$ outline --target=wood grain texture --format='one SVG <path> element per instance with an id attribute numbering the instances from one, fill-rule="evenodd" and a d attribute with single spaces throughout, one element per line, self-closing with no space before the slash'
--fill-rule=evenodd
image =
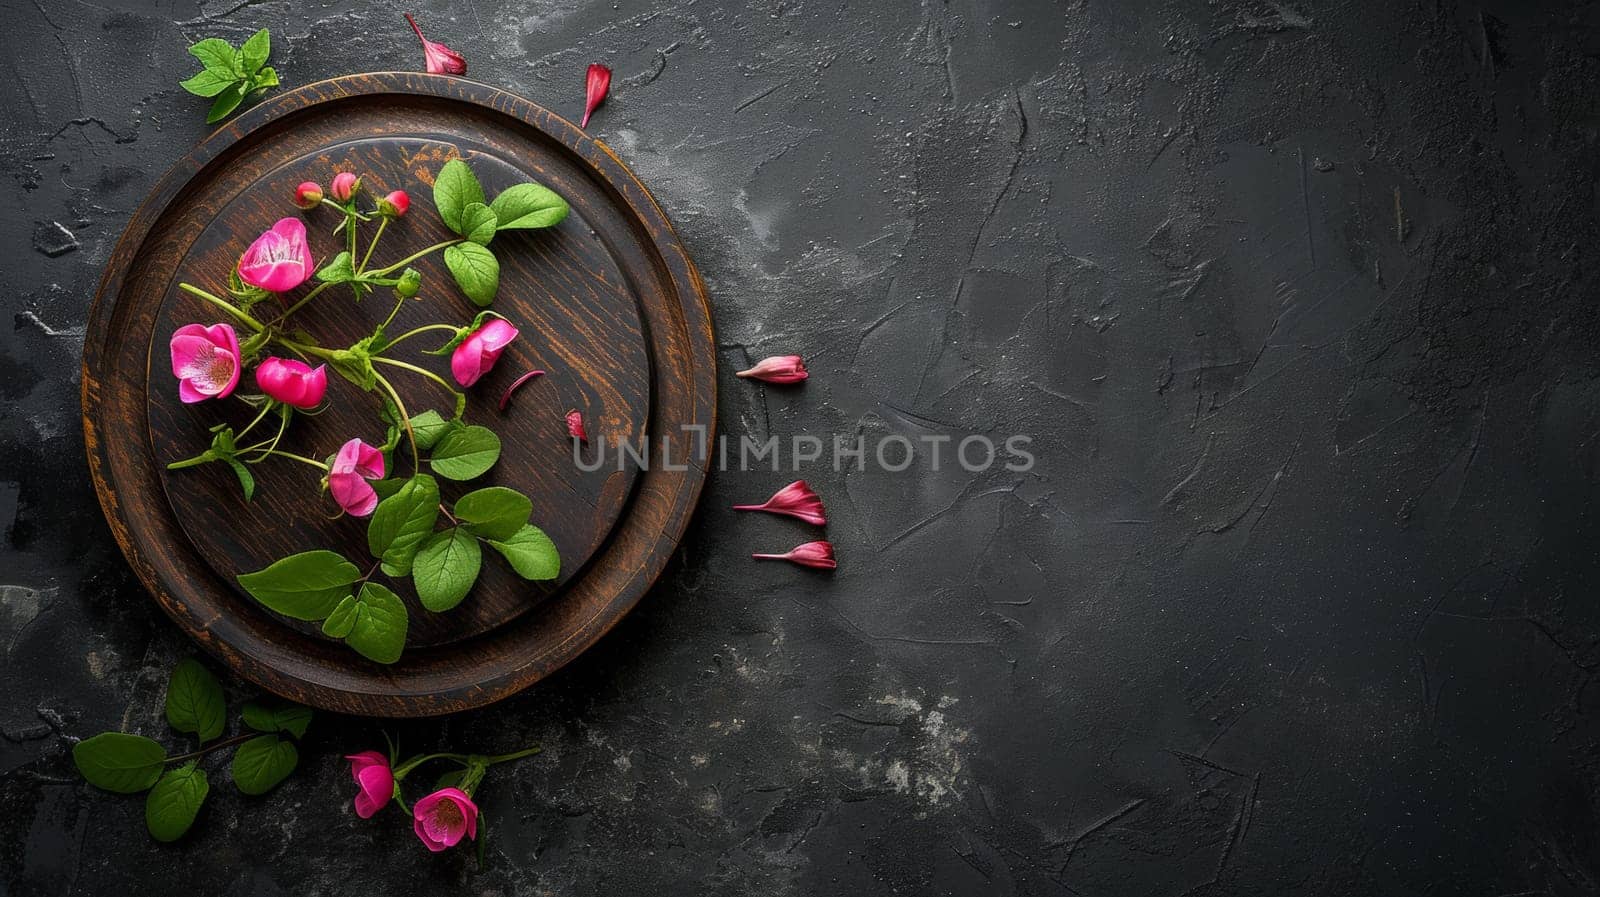
<path id="1" fill-rule="evenodd" d="M 697 426 L 714 435 L 714 342 L 703 283 L 658 205 L 613 153 L 568 122 L 520 98 L 467 80 L 413 73 L 379 73 L 323 81 L 274 98 L 219 130 L 170 170 L 133 218 L 107 265 L 88 325 L 83 365 L 84 426 L 93 479 L 106 516 L 131 565 L 164 610 L 202 645 L 247 678 L 285 697 L 331 710 L 377 716 L 431 716 L 481 706 L 529 686 L 590 646 L 642 597 L 676 547 L 704 483 L 704 463 L 662 465 L 663 436 L 676 440 L 675 463 Z M 529 585 L 486 556 L 482 581 L 463 605 L 448 614 L 429 615 L 408 592 L 413 627 L 405 656 L 391 667 L 372 664 L 308 626 L 269 613 L 237 588 L 232 577 L 295 551 L 325 546 L 365 559 L 365 522 L 328 519 L 336 509 L 316 490 L 317 471 L 285 460 L 254 465 L 260 485 L 256 501 L 245 504 L 230 472 L 218 465 L 168 472 L 166 463 L 202 451 L 216 422 L 247 423 L 249 411 L 239 402 L 180 403 L 167 369 L 166 338 L 184 322 L 217 320 L 217 313 L 175 288 L 181 279 L 219 292 L 240 251 L 276 218 L 298 213 L 289 202 L 294 183 L 348 169 L 361 172 L 373 190 L 406 189 L 414 197 L 412 213 L 387 231 L 375 260 L 392 261 L 449 236 L 431 209 L 431 174 L 454 155 L 467 158 L 491 194 L 521 180 L 536 179 L 566 196 L 574 212 L 557 229 L 501 233 L 493 244 L 503 269 L 495 308 L 519 326 L 522 337 L 470 394 L 468 420 L 494 427 L 505 447 L 496 469 L 471 484 L 446 484 L 447 498 L 489 483 L 511 486 L 534 498 L 534 520 L 554 538 L 564 561 L 560 582 Z M 329 411 L 296 419 L 285 442 L 306 455 L 327 456 L 346 438 L 382 439 L 374 397 L 334 376 Z M 386 316 L 393 300 L 381 292 L 358 305 L 335 286 L 296 316 L 328 345 L 345 345 Z M 583 409 L 592 436 L 650 442 L 649 462 L 584 471 L 575 465 L 560 416 L 568 407 Z M 465 322 L 477 310 L 457 292 L 438 254 L 424 260 L 424 302 L 407 302 L 391 332 L 432 321 Z M 449 413 L 449 398 L 437 385 L 404 371 L 391 372 L 412 413 L 431 407 Z M 304 213 L 318 260 L 338 251 L 330 210 Z M 503 416 L 493 405 L 507 383 L 532 366 L 552 373 L 524 387 Z M 406 353 L 400 357 L 448 375 L 447 360 Z"/>

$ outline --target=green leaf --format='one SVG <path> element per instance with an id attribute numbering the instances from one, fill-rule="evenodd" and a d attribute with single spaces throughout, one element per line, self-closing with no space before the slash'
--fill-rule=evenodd
<path id="1" fill-rule="evenodd" d="M 378 663 L 389 664 L 398 660 L 404 648 L 408 626 L 408 615 L 404 604 L 396 594 L 380 584 L 369 582 L 362 587 L 354 626 L 345 638 L 346 642 L 361 655 Z"/>
<path id="2" fill-rule="evenodd" d="M 560 571 L 560 557 L 555 545 L 541 529 L 530 524 L 524 526 L 510 539 L 503 541 L 490 540 L 489 544 L 503 555 L 519 575 L 528 580 L 548 580 L 558 578 Z"/>
<path id="3" fill-rule="evenodd" d="M 499 263 L 491 251 L 478 243 L 468 242 L 450 246 L 444 252 L 444 260 L 461 290 L 470 299 L 482 308 L 493 302 L 498 287 L 499 273 Z"/>
<path id="4" fill-rule="evenodd" d="M 286 732 L 298 739 L 303 737 L 313 717 L 312 708 L 291 704 L 278 704 L 266 705 L 250 701 L 242 708 L 241 714 L 244 725 L 256 731 L 268 733 Z"/>
<path id="5" fill-rule="evenodd" d="M 167 688 L 165 710 L 169 724 L 177 731 L 197 734 L 201 742 L 209 741 L 222 735 L 226 720 L 226 705 L 221 683 L 194 658 L 186 658 L 174 667 Z"/>
<path id="6" fill-rule="evenodd" d="M 463 226 L 463 213 L 471 203 L 485 203 L 485 195 L 481 185 L 466 163 L 459 159 L 451 159 L 441 168 L 435 179 L 433 191 L 435 206 L 446 226 L 456 233 L 466 235 Z"/>
<path id="7" fill-rule="evenodd" d="M 251 91 L 264 89 L 279 86 L 280 82 L 278 75 L 273 67 L 268 66 L 260 70 L 252 80 Z"/>
<path id="8" fill-rule="evenodd" d="M 227 41 L 217 38 L 208 38 L 191 45 L 187 51 L 203 64 L 205 70 L 228 77 L 230 81 L 242 78 L 244 74 L 236 65 L 237 59 L 234 48 Z"/>
<path id="9" fill-rule="evenodd" d="M 259 571 L 238 576 L 239 583 L 246 591 L 268 608 L 295 619 L 314 621 L 324 619 L 351 590 L 350 586 L 361 578 L 361 570 L 337 553 L 325 550 L 313 550 L 286 557 Z"/>
<path id="10" fill-rule="evenodd" d="M 353 281 L 356 277 L 352 254 L 347 251 L 341 251 L 334 257 L 321 266 L 315 273 L 316 280 L 327 283 L 344 283 Z"/>
<path id="11" fill-rule="evenodd" d="M 231 765 L 232 778 L 240 791 L 248 795 L 261 795 L 269 791 L 284 780 L 294 769 L 298 762 L 298 752 L 294 744 L 269 733 L 247 740 L 236 750 Z"/>
<path id="12" fill-rule="evenodd" d="M 232 457 L 222 458 L 235 473 L 240 483 L 246 501 L 252 501 L 255 489 L 255 480 L 249 469 L 240 461 Z"/>
<path id="13" fill-rule="evenodd" d="M 481 565 L 481 551 L 476 538 L 458 526 L 429 536 L 416 554 L 412 576 L 419 600 L 426 609 L 433 612 L 442 612 L 457 606 L 470 591 L 479 574 Z"/>
<path id="14" fill-rule="evenodd" d="M 209 792 L 209 785 L 205 772 L 191 762 L 179 768 L 166 772 L 150 791 L 146 803 L 146 821 L 149 832 L 157 840 L 163 842 L 175 841 L 188 831 Z"/>
<path id="15" fill-rule="evenodd" d="M 160 776 L 166 756 L 164 748 L 153 740 L 139 736 L 121 733 L 106 732 L 81 741 L 72 747 L 73 760 L 79 771 L 89 783 L 103 789 L 118 793 L 136 793 L 152 787 Z"/>
<path id="16" fill-rule="evenodd" d="M 462 496 L 455 504 L 453 514 L 473 535 L 492 540 L 506 540 L 511 538 L 527 523 L 532 510 L 532 500 L 517 491 L 505 487 L 495 486 L 473 491 Z"/>
<path id="17" fill-rule="evenodd" d="M 209 111 L 206 120 L 206 124 L 214 124 L 224 119 L 236 109 L 243 99 L 241 83 L 236 83 L 217 95 L 214 102 Z"/>
<path id="18" fill-rule="evenodd" d="M 462 212 L 462 233 L 468 240 L 481 245 L 487 245 L 492 239 L 497 227 L 498 220 L 495 212 L 481 202 L 468 204 Z"/>
<path id="19" fill-rule="evenodd" d="M 357 598 L 353 594 L 345 596 L 323 622 L 322 627 L 323 633 L 331 637 L 342 639 L 348 636 L 354 625 L 359 605 Z"/>
<path id="20" fill-rule="evenodd" d="M 426 474 L 416 474 L 391 497 L 381 500 L 372 515 L 368 528 L 369 549 L 374 557 L 380 559 L 383 571 L 391 576 L 409 575 L 413 557 L 419 545 L 432 531 L 439 512 L 440 494 L 436 480 Z"/>
<path id="21" fill-rule="evenodd" d="M 243 67 L 243 73 L 247 75 L 254 75 L 261 69 L 270 54 L 270 35 L 268 29 L 263 28 L 255 33 L 241 45 L 240 56 Z"/>
<path id="22" fill-rule="evenodd" d="M 470 480 L 488 471 L 498 460 L 501 448 L 499 437 L 492 431 L 482 426 L 468 425 L 453 429 L 440 438 L 430 454 L 429 463 L 435 473 L 452 480 L 463 481 Z"/>
<path id="23" fill-rule="evenodd" d="M 530 229 L 550 227 L 559 223 L 569 214 L 569 206 L 566 200 L 548 188 L 536 183 L 524 183 L 510 187 L 498 194 L 489 206 L 498 216 L 498 229 Z"/>
<path id="24" fill-rule="evenodd" d="M 230 75 L 225 75 L 205 69 L 180 83 L 180 87 L 194 95 L 202 97 L 214 97 L 235 84 L 236 80 Z"/>
<path id="25" fill-rule="evenodd" d="M 437 411 L 429 410 L 412 417 L 410 421 L 418 449 L 424 451 L 431 450 L 440 438 L 450 429 L 455 426 L 454 422 L 445 420 Z"/>

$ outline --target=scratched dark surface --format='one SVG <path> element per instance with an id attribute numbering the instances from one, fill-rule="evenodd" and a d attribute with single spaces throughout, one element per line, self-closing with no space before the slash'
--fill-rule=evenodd
<path id="1" fill-rule="evenodd" d="M 469 892 L 473 894 L 1594 894 L 1600 887 L 1596 822 L 1600 528 L 1593 512 L 1600 418 L 1596 149 L 1600 128 L 1600 10 L 1592 3 L 1451 0 L 978 3 L 419 2 L 411 12 L 470 60 L 470 74 L 576 118 L 588 61 L 615 66 L 614 95 L 592 126 L 657 194 L 709 282 L 722 354 L 720 426 L 730 435 L 1032 435 L 1033 471 L 931 469 L 927 450 L 907 472 L 804 470 L 827 502 L 842 568 L 830 578 L 742 558 L 811 538 L 804 526 L 729 512 L 793 477 L 769 471 L 716 473 L 678 558 L 633 616 L 574 665 L 507 704 L 447 720 L 388 727 L 410 748 L 546 749 L 486 783 L 487 861 L 424 852 L 400 814 L 358 821 L 342 753 L 382 745 L 375 722 L 319 717 L 296 776 L 264 799 L 239 796 L 214 760 L 212 797 L 185 842 L 156 847 L 143 832 L 141 799 L 99 793 L 77 781 L 67 754 L 74 739 L 116 727 L 169 739 L 159 708 L 167 670 L 191 649 L 139 589 L 99 516 L 83 458 L 77 384 L 83 322 L 104 259 L 163 165 L 203 137 L 204 103 L 179 91 L 188 41 L 274 29 L 274 62 L 289 85 L 362 69 L 416 68 L 421 54 L 393 3 L 0 0 L 0 233 L 6 241 L 0 363 L 0 894 Z M 802 390 L 765 392 L 730 376 L 752 356 L 805 353 L 814 376 Z"/>

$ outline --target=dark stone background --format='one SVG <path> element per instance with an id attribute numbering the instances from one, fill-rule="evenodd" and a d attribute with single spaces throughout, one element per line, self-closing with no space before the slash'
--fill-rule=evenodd
<path id="1" fill-rule="evenodd" d="M 1131 0 L 901 3 L 419 0 L 411 12 L 470 60 L 472 76 L 577 117 L 587 62 L 610 61 L 616 90 L 593 124 L 665 205 L 710 283 L 724 366 L 720 423 L 728 434 L 1033 435 L 1033 472 L 806 470 L 828 503 L 842 567 L 831 579 L 743 557 L 806 539 L 805 527 L 728 512 L 791 478 L 771 471 L 716 475 L 678 559 L 637 612 L 579 662 L 512 702 L 449 720 L 388 727 L 411 748 L 546 746 L 543 757 L 494 773 L 485 788 L 489 862 L 422 851 L 400 816 L 357 821 L 342 753 L 381 744 L 377 722 L 320 717 L 299 773 L 268 798 L 242 798 L 221 774 L 194 833 L 174 847 L 148 841 L 139 800 L 95 792 L 74 777 L 71 740 L 117 726 L 166 737 L 158 708 L 169 666 L 192 648 L 143 595 L 104 527 L 87 478 L 79 426 L 77 355 L 101 265 L 133 209 L 166 165 L 202 138 L 205 103 L 180 92 L 188 41 L 271 26 L 285 83 L 421 63 L 398 6 L 381 0 L 0 0 L 0 234 L 5 238 L 0 404 L 0 893 L 955 894 L 1594 894 L 1597 884 L 1597 570 L 1596 143 L 1600 119 L 1600 12 L 1593 3 L 1449 0 Z M 804 352 L 814 377 L 801 391 L 765 392 L 730 376 L 747 357 Z"/>

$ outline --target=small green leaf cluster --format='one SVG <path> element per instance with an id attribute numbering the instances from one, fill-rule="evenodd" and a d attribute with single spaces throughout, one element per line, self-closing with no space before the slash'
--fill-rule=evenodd
<path id="1" fill-rule="evenodd" d="M 444 261 L 463 293 L 478 305 L 485 307 L 492 303 L 498 288 L 500 268 L 498 260 L 488 246 L 499 231 L 548 228 L 560 223 L 569 214 L 569 205 L 562 197 L 543 185 L 531 182 L 514 185 L 502 191 L 489 201 L 480 182 L 465 162 L 452 158 L 436 175 L 433 191 L 435 205 L 445 225 L 465 239 L 444 249 Z"/>
<path id="2" fill-rule="evenodd" d="M 193 95 L 214 99 L 206 120 L 209 125 L 219 122 L 233 112 L 248 94 L 280 84 L 274 68 L 265 65 L 270 53 L 270 36 L 267 29 L 260 29 L 238 48 L 219 38 L 208 38 L 191 45 L 188 50 L 203 66 L 202 71 L 181 82 L 180 86 Z"/>
<path id="3" fill-rule="evenodd" d="M 489 486 L 465 493 L 447 509 L 435 476 L 419 472 L 408 478 L 382 480 L 372 484 L 382 498 L 370 518 L 367 532 L 369 552 L 377 563 L 364 574 L 358 566 L 332 550 L 311 550 L 286 557 L 259 571 L 238 576 L 239 584 L 266 607 L 291 618 L 322 623 L 323 634 L 343 640 L 361 656 L 381 664 L 396 663 L 404 650 L 410 615 L 403 600 L 390 588 L 370 579 L 378 570 L 395 580 L 410 577 L 420 605 L 434 613 L 449 611 L 465 600 L 481 573 L 483 543 L 502 555 L 518 575 L 529 580 L 552 580 L 560 574 L 559 553 L 547 534 L 530 522 L 532 503 L 528 497 L 507 487 Z M 408 420 L 419 450 L 428 452 L 427 462 L 433 473 L 447 480 L 468 481 L 485 474 L 498 460 L 501 442 L 493 431 L 426 411 Z M 437 530 L 441 515 L 449 525 Z"/>
<path id="4" fill-rule="evenodd" d="M 246 703 L 241 710 L 243 726 L 255 734 L 246 733 L 218 742 L 226 726 L 226 702 L 220 682 L 203 666 L 192 658 L 181 661 L 171 673 L 164 706 L 169 725 L 176 731 L 196 736 L 199 749 L 173 757 L 154 739 L 118 732 L 105 732 L 78 742 L 72 750 L 75 766 L 90 784 L 111 792 L 130 794 L 148 791 L 145 816 L 149 833 L 160 842 L 175 841 L 189 830 L 210 791 L 210 782 L 200 760 L 215 750 L 237 745 L 230 768 L 231 777 L 242 794 L 262 796 L 284 780 L 296 767 L 299 757 L 296 742 L 304 736 L 313 715 L 309 708 L 288 704 Z"/>

